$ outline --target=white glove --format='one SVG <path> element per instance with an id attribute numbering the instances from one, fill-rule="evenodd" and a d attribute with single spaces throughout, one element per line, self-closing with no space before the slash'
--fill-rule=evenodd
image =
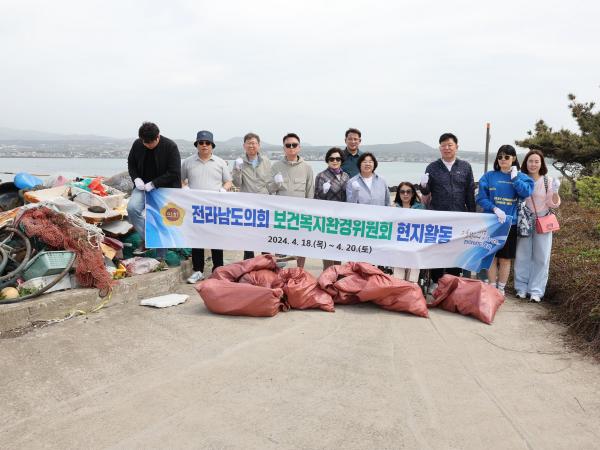
<path id="1" fill-rule="evenodd" d="M 240 169 L 242 168 L 243 164 L 243 159 L 241 158 L 237 158 L 235 161 L 235 168 L 239 170 Z"/>
<path id="2" fill-rule="evenodd" d="M 145 184 L 144 188 L 146 192 L 149 192 L 155 189 L 155 187 L 152 182 L 149 182 Z"/>
<path id="3" fill-rule="evenodd" d="M 327 194 L 331 187 L 331 183 L 327 181 L 322 185 L 323 193 L 326 194 Z"/>
<path id="4" fill-rule="evenodd" d="M 502 210 L 497 207 L 496 206 L 493 210 L 493 211 L 497 217 L 499 223 L 504 223 L 506 220 L 506 213 Z"/>
<path id="5" fill-rule="evenodd" d="M 516 166 L 512 166 L 511 169 L 510 174 L 511 180 L 515 179 L 517 177 L 518 171 L 518 170 Z"/>
<path id="6" fill-rule="evenodd" d="M 223 187 L 222 186 L 219 190 L 219 192 L 227 192 L 227 190 Z"/>
<path id="7" fill-rule="evenodd" d="M 558 178 L 554 178 L 552 182 L 552 188 L 554 193 L 558 193 L 560 188 L 561 182 Z"/>
<path id="8" fill-rule="evenodd" d="M 283 177 L 281 173 L 277 173 L 274 177 L 274 181 L 277 183 L 283 183 Z"/>
<path id="9" fill-rule="evenodd" d="M 352 190 L 354 191 L 358 191 L 360 189 L 360 185 L 359 185 L 358 181 L 354 180 L 356 181 L 353 181 L 352 186 Z"/>
<path id="10" fill-rule="evenodd" d="M 189 185 L 184 185 L 183 184 L 182 189 L 188 189 L 189 190 L 190 189 Z"/>
<path id="11" fill-rule="evenodd" d="M 142 191 L 145 190 L 145 185 L 142 179 L 141 178 L 137 178 L 134 180 L 135 188 Z"/>
<path id="12" fill-rule="evenodd" d="M 426 173 L 422 175 L 420 180 L 420 184 L 424 189 L 427 185 L 429 180 L 429 173 Z"/>

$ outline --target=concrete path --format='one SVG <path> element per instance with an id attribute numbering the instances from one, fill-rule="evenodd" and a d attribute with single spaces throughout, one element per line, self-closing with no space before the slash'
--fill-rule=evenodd
<path id="1" fill-rule="evenodd" d="M 433 310 L 429 319 L 384 311 L 370 305 L 338 307 L 335 313 L 290 311 L 268 319 L 216 316 L 208 312 L 191 286 L 180 284 L 176 291 L 192 295 L 186 304 L 161 310 L 138 306 L 136 302 L 114 305 L 88 317 L 79 317 L 12 339 L 0 339 L 0 447 L 10 449 L 54 448 L 58 449 L 107 448 L 302 448 L 365 449 L 398 448 L 457 449 L 593 449 L 600 448 L 600 365 L 566 349 L 561 338 L 562 328 L 538 319 L 544 308 L 508 298 L 492 326 L 459 315 Z"/>

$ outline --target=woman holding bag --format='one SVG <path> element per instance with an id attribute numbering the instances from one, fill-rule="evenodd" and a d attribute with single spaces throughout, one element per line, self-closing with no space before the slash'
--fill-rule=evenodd
<path id="1" fill-rule="evenodd" d="M 518 238 L 515 262 L 515 287 L 518 298 L 525 299 L 528 294 L 533 302 L 540 302 L 544 294 L 548 278 L 549 266 L 552 244 L 552 232 L 539 233 L 534 229 L 530 236 Z M 526 155 L 523 161 L 522 172 L 534 179 L 534 189 L 532 195 L 525 201 L 529 209 L 535 212 L 538 217 L 546 216 L 551 208 L 557 208 L 560 204 L 560 198 L 558 193 L 560 185 L 560 180 L 547 176 L 548 171 L 543 154 L 540 150 L 531 150 Z"/>
<path id="2" fill-rule="evenodd" d="M 530 197 L 533 190 L 534 183 L 532 179 L 519 171 L 520 167 L 515 148 L 510 145 L 502 145 L 498 150 L 494 164 L 494 170 L 488 172 L 482 176 L 479 182 L 479 189 L 476 201 L 485 213 L 494 213 L 501 224 L 507 222 L 511 224 L 510 231 L 503 248 L 497 251 L 488 273 L 489 283 L 494 286 L 504 295 L 506 283 L 510 274 L 511 262 L 515 257 L 516 252 L 517 236 L 516 226 L 517 220 L 517 207 L 519 199 Z"/>

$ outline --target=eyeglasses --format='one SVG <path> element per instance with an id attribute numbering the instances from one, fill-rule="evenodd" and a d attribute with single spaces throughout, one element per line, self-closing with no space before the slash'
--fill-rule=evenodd
<path id="1" fill-rule="evenodd" d="M 402 194 L 411 194 L 414 192 L 411 190 L 399 190 L 399 193 Z"/>
<path id="2" fill-rule="evenodd" d="M 212 143 L 210 141 L 204 140 L 199 140 L 201 141 L 197 141 L 197 145 L 200 146 L 212 146 Z"/>
<path id="3" fill-rule="evenodd" d="M 340 157 L 329 157 L 328 160 L 330 162 L 341 162 L 342 160 L 342 158 Z"/>
<path id="4" fill-rule="evenodd" d="M 299 143 L 288 143 L 284 144 L 285 148 L 297 148 L 299 145 Z"/>
<path id="5" fill-rule="evenodd" d="M 502 155 L 498 155 L 497 158 L 499 160 L 508 160 L 512 158 L 512 156 L 511 155 L 501 154 Z"/>

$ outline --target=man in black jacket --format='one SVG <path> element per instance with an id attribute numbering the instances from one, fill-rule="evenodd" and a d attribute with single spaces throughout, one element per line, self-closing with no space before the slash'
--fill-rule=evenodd
<path id="1" fill-rule="evenodd" d="M 453 133 L 443 133 L 439 139 L 439 146 L 441 158 L 429 164 L 426 169 L 426 173 L 421 178 L 421 192 L 426 195 L 430 194 L 429 209 L 442 211 L 475 212 L 476 206 L 474 193 L 475 187 L 473 173 L 471 166 L 468 162 L 457 158 L 458 140 Z M 437 281 L 445 272 L 459 276 L 461 268 L 448 268 L 446 269 L 432 269 L 431 273 L 433 284 L 430 288 L 432 292 L 437 285 Z"/>
<path id="2" fill-rule="evenodd" d="M 144 122 L 139 129 L 138 133 L 139 137 L 133 144 L 128 157 L 128 172 L 135 186 L 127 207 L 129 221 L 141 236 L 145 238 L 145 219 L 143 214 L 145 207 L 145 194 L 156 188 L 164 187 L 181 188 L 181 167 L 179 150 L 175 142 L 166 137 L 160 135 L 160 130 L 156 124 L 149 122 Z M 145 251 L 145 239 L 134 253 L 139 255 Z M 159 249 L 156 255 L 160 258 L 166 256 L 166 249 Z"/>

